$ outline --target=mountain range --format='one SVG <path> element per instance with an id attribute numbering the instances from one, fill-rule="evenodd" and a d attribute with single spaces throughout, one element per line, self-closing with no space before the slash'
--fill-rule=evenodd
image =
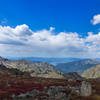
<path id="1" fill-rule="evenodd" d="M 74 61 L 70 62 L 57 64 L 56 67 L 57 69 L 65 73 L 73 72 L 77 72 L 78 74 L 82 74 L 83 72 L 89 68 L 90 68 L 98 64 L 100 64 L 100 60 L 86 59 L 84 60 Z"/>
<path id="2" fill-rule="evenodd" d="M 0 58 L 0 65 L 2 65 L 9 69 L 16 69 L 24 73 L 26 72 L 30 74 L 30 76 L 34 77 L 38 77 L 53 78 L 64 78 L 63 73 L 64 72 L 61 72 L 56 69 L 55 68 L 53 65 L 43 62 L 37 63 L 33 63 L 29 61 L 25 60 L 11 60 L 5 59 L 1 57 Z"/>
<path id="3" fill-rule="evenodd" d="M 54 58 L 40 57 L 6 57 L 10 60 L 27 60 L 34 63 L 37 62 L 35 63 L 46 62 L 48 63 L 56 66 L 57 64 L 61 63 L 65 63 L 75 61 L 84 60 L 81 58 Z"/>
<path id="4" fill-rule="evenodd" d="M 82 79 L 83 76 L 84 77 L 89 78 L 87 77 L 92 77 L 92 76 L 97 78 L 98 76 L 99 78 L 99 74 L 97 73 L 100 73 L 99 71 L 99 67 L 94 67 L 96 66 L 100 66 L 100 61 L 99 59 L 95 60 L 97 59 L 85 59 L 81 60 L 76 58 L 77 59 L 71 58 L 73 59 L 69 58 L 69 61 L 67 57 L 64 61 L 68 61 L 65 63 L 60 63 L 64 58 L 60 61 L 60 58 L 56 59 L 55 62 L 57 61 L 57 63 L 56 62 L 57 65 L 53 65 L 49 63 L 55 60 L 53 59 L 52 61 L 51 58 L 46 60 L 46 58 L 38 60 L 34 58 L 35 59 L 30 58 L 31 60 L 28 59 L 28 60 L 20 58 L 21 59 L 17 58 L 12 60 L 10 58 L 10 60 L 0 57 L 0 73 L 8 73 L 8 74 L 10 73 L 16 75 L 29 75 L 33 77 L 37 77 L 52 78 L 65 78 L 70 79 L 68 78 L 73 79 Z M 47 62 L 41 62 L 43 61 L 49 61 Z M 97 69 L 98 69 L 96 73 L 95 70 Z M 58 60 L 59 62 L 59 64 L 58 64 Z M 79 75 L 82 75 L 82 77 L 81 76 Z M 35 61 L 37 62 L 34 62 Z M 17 74 L 14 74 L 15 73 Z"/>
<path id="5" fill-rule="evenodd" d="M 58 70 L 57 70 L 55 66 L 47 63 L 45 62 L 40 62 L 36 63 L 35 61 L 35 63 L 25 60 L 10 60 L 0 57 L 0 65 L 3 66 L 5 67 L 3 68 L 7 68 L 4 70 L 8 70 L 7 71 L 12 73 L 12 70 L 14 70 L 13 73 L 15 73 L 17 69 L 18 72 L 16 73 L 20 73 L 21 71 L 21 74 L 29 75 L 33 77 L 37 77 L 52 78 L 58 78 L 63 79 L 61 78 L 66 79 L 64 78 L 71 79 L 82 79 L 82 77 L 76 73 L 66 73 L 66 74 Z M 2 72 L 2 69 L 1 70 Z"/>

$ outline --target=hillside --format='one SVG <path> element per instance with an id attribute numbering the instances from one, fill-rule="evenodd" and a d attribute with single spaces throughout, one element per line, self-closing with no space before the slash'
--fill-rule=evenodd
<path id="1" fill-rule="evenodd" d="M 100 64 L 99 64 L 95 66 L 94 66 L 91 68 L 90 68 L 83 72 L 82 76 L 88 78 L 100 78 Z"/>
<path id="2" fill-rule="evenodd" d="M 2 65 L 0 65 L 0 75 L 4 75 L 5 74 L 9 75 L 22 76 L 29 76 L 30 78 L 30 74 L 27 72 L 23 72 L 17 69 L 13 68 L 7 68 L 6 66 Z"/>
<path id="3" fill-rule="evenodd" d="M 84 78 L 80 76 L 80 75 L 75 72 L 72 72 L 64 74 L 64 77 L 67 79 L 79 80 L 83 80 Z"/>
<path id="4" fill-rule="evenodd" d="M 95 65 L 100 63 L 100 60 L 95 60 L 87 59 L 85 60 L 75 61 L 71 62 L 58 64 L 56 67 L 57 69 L 65 73 L 72 72 L 76 72 L 80 74 L 82 73 L 89 68 L 90 68 Z"/>
<path id="5" fill-rule="evenodd" d="M 55 69 L 53 65 L 45 63 L 45 62 L 36 63 L 32 63 L 28 61 L 24 60 L 11 60 L 5 59 L 1 57 L 0 58 L 0 63 L 7 67 L 8 68 L 13 69 L 11 68 L 16 69 L 17 69 L 21 71 L 22 72 L 26 72 L 30 73 L 31 76 L 39 77 L 52 78 L 64 78 L 63 73 Z"/>

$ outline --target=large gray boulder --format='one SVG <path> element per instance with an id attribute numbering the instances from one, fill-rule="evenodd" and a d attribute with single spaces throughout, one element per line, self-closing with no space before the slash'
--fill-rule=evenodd
<path id="1" fill-rule="evenodd" d="M 92 93 L 92 87 L 90 83 L 85 81 L 83 81 L 80 89 L 82 90 L 80 91 L 82 96 L 90 96 Z"/>

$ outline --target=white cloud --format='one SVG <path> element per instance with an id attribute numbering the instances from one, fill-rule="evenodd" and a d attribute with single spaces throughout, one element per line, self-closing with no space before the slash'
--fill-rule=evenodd
<path id="1" fill-rule="evenodd" d="M 60 32 L 56 34 L 53 31 L 55 28 L 52 27 L 48 30 L 45 29 L 37 31 L 32 31 L 27 25 L 23 24 L 24 25 L 19 25 L 14 28 L 13 28 L 9 26 L 0 26 L 0 55 L 7 56 L 32 56 L 52 57 L 100 57 L 100 33 L 96 34 L 94 34 L 91 32 L 89 32 L 87 37 L 83 38 L 77 33 L 75 31 L 74 33 L 70 32 Z"/>
<path id="2" fill-rule="evenodd" d="M 93 16 L 93 19 L 91 21 L 93 25 L 100 24 L 100 14 Z"/>

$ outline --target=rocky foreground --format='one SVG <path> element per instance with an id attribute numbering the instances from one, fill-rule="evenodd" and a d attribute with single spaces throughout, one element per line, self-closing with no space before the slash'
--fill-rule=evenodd
<path id="1" fill-rule="evenodd" d="M 100 79 L 96 80 L 79 80 L 65 79 L 43 78 L 31 77 L 27 76 L 27 77 L 22 76 L 8 75 L 4 74 L 0 74 L 0 100 L 100 100 Z"/>

